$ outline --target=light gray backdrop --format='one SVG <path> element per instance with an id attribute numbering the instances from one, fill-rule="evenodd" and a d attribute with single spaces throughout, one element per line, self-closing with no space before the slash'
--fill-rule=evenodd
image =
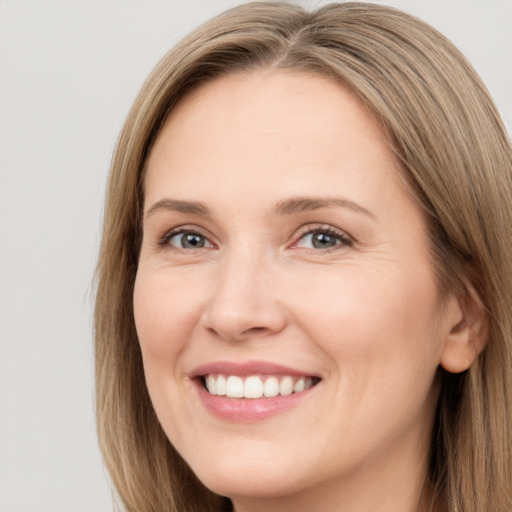
<path id="1" fill-rule="evenodd" d="M 109 487 L 96 445 L 93 415 L 93 398 L 90 285 L 99 239 L 103 196 L 109 161 L 120 126 L 142 81 L 165 51 L 198 23 L 238 2 L 231 0 L 102 0 L 4 0 L 0 2 L 0 163 L 1 167 L 0 282 L 0 512 L 105 512 L 113 510 Z M 471 60 L 488 85 L 510 129 L 512 117 L 512 0 L 400 0 L 383 2 L 417 14 L 449 36 Z M 302 1 L 309 7 L 326 2 Z"/>

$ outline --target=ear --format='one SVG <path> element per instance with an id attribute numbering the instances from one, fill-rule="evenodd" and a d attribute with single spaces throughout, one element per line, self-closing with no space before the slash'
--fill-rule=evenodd
<path id="1" fill-rule="evenodd" d="M 485 347 L 488 336 L 488 318 L 483 306 L 472 286 L 467 286 L 465 293 L 460 296 L 451 295 L 446 304 L 446 318 L 447 332 L 440 360 L 441 366 L 450 373 L 459 373 L 468 369 Z"/>

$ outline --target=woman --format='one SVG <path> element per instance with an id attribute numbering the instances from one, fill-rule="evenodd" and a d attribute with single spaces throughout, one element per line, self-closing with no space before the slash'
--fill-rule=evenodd
<path id="1" fill-rule="evenodd" d="M 97 412 L 101 449 L 117 490 L 127 510 L 346 511 L 511 511 L 511 414 L 512 258 L 512 153 L 505 129 L 480 79 L 453 45 L 425 23 L 391 8 L 358 3 L 334 4 L 309 13 L 296 6 L 274 2 L 249 4 L 229 11 L 198 29 L 167 55 L 148 78 L 127 119 L 114 156 L 106 203 L 104 232 L 98 271 L 96 318 Z"/>

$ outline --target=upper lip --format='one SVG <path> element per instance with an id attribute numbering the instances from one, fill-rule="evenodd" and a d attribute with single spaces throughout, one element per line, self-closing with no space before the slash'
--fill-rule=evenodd
<path id="1" fill-rule="evenodd" d="M 204 364 L 196 368 L 189 374 L 190 378 L 194 378 L 212 374 L 235 375 L 241 377 L 255 375 L 286 375 L 293 376 L 320 377 L 314 374 L 282 365 L 269 362 L 255 360 L 244 362 L 217 361 Z"/>

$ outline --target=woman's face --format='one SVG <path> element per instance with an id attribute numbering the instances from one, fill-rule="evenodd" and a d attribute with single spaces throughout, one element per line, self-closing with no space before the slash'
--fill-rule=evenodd
<path id="1" fill-rule="evenodd" d="M 145 184 L 144 233 L 134 295 L 135 317 L 148 387 L 157 415 L 169 439 L 202 481 L 214 491 L 232 498 L 241 511 L 262 500 L 300 499 L 301 505 L 321 491 L 322 503 L 340 506 L 339 492 L 351 511 L 361 499 L 376 505 L 389 493 L 386 510 L 400 510 L 405 498 L 399 489 L 416 487 L 423 471 L 437 394 L 435 374 L 450 325 L 449 315 L 442 313 L 428 249 L 425 219 L 400 178 L 400 169 L 378 124 L 355 98 L 337 84 L 316 75 L 267 70 L 221 77 L 194 91 L 173 110 L 151 151 Z"/>

